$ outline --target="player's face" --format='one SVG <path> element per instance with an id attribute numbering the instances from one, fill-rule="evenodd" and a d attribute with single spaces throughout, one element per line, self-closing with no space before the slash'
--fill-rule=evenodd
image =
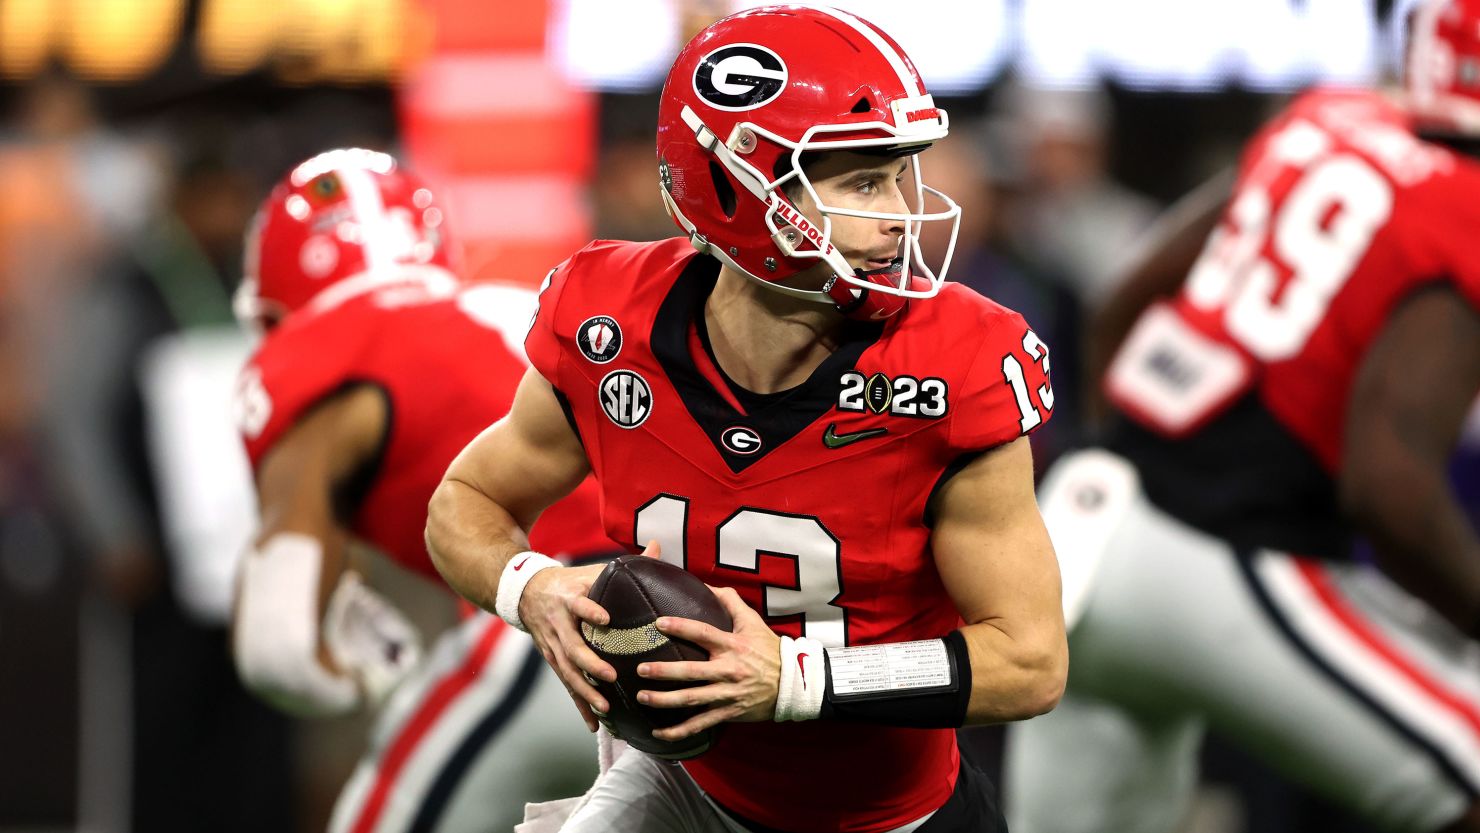
<path id="1" fill-rule="evenodd" d="M 844 151 L 826 153 L 805 170 L 823 203 L 830 207 L 879 212 L 907 213 L 910 209 L 904 194 L 913 187 L 911 166 L 908 159 L 887 159 Z M 831 241 L 842 253 L 853 268 L 868 271 L 887 267 L 900 253 L 900 244 L 906 228 L 903 221 L 859 218 L 829 213 L 832 225 Z M 809 193 L 803 191 L 797 204 L 806 217 L 820 227 L 824 217 Z"/>

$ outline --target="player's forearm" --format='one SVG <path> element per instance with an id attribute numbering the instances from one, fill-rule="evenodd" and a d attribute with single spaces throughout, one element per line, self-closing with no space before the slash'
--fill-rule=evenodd
<path id="1" fill-rule="evenodd" d="M 1024 629 L 1019 633 L 1009 633 L 993 623 L 980 623 L 962 627 L 970 655 L 972 690 L 965 721 L 969 724 L 999 723 L 1027 719 L 1050 711 L 1058 702 L 1064 690 L 1068 665 L 1068 652 L 1062 629 L 1049 627 Z"/>
<path id="2" fill-rule="evenodd" d="M 1383 465 L 1349 472 L 1341 487 L 1344 507 L 1361 532 L 1373 542 L 1381 568 L 1412 593 L 1421 597 L 1457 626 L 1471 634 L 1480 632 L 1480 542 L 1450 488 L 1440 460 L 1424 461 L 1408 455 L 1390 455 Z"/>
<path id="3" fill-rule="evenodd" d="M 1157 299 L 1174 295 L 1194 265 L 1208 237 L 1216 228 L 1224 206 L 1230 197 L 1234 179 L 1234 171 L 1223 171 L 1186 196 L 1166 212 L 1138 243 L 1138 252 L 1116 280 L 1117 290 L 1092 317 L 1085 344 L 1085 400 L 1091 416 L 1096 418 L 1106 412 L 1100 383 L 1108 364 L 1143 311 Z"/>
<path id="4" fill-rule="evenodd" d="M 494 609 L 499 578 L 509 558 L 529 547 L 526 533 L 512 515 L 490 497 L 466 483 L 449 477 L 439 485 L 429 504 L 426 541 L 431 560 L 451 588 L 472 603 L 486 610 Z"/>

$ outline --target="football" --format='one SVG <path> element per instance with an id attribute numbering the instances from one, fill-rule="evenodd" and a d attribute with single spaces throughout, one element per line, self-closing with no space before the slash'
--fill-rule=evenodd
<path id="1" fill-rule="evenodd" d="M 695 757 L 710 748 L 715 730 L 711 729 L 672 744 L 652 737 L 652 730 L 680 724 L 701 710 L 657 708 L 640 705 L 635 698 L 639 690 L 668 691 L 704 684 L 700 682 L 651 680 L 637 676 L 638 664 L 649 661 L 703 661 L 709 653 L 697 644 L 661 634 L 653 624 L 662 615 L 698 620 L 729 632 L 733 620 L 715 595 L 701 580 L 679 567 L 646 556 L 628 555 L 613 560 L 594 582 L 587 596 L 602 606 L 611 617 L 608 626 L 581 625 L 584 639 L 596 654 L 616 668 L 616 681 L 590 680 L 609 703 L 609 713 L 599 716 L 610 732 L 637 749 L 662 758 L 680 760 Z"/>

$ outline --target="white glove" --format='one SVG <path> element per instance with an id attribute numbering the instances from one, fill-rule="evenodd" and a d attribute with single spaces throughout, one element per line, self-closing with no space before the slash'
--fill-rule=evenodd
<path id="1" fill-rule="evenodd" d="M 421 648 L 419 633 L 409 620 L 386 599 L 366 585 L 357 572 L 348 569 L 343 575 L 329 601 L 321 631 L 324 642 L 336 664 L 357 679 L 369 705 L 378 704 L 420 662 Z"/>

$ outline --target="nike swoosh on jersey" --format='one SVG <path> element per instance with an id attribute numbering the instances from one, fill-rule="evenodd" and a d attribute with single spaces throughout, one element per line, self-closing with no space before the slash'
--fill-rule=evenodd
<path id="1" fill-rule="evenodd" d="M 835 430 L 835 423 L 830 423 L 827 427 L 822 438 L 825 446 L 830 449 L 841 448 L 861 440 L 882 436 L 888 433 L 887 428 L 876 428 L 843 434 L 837 434 Z"/>

